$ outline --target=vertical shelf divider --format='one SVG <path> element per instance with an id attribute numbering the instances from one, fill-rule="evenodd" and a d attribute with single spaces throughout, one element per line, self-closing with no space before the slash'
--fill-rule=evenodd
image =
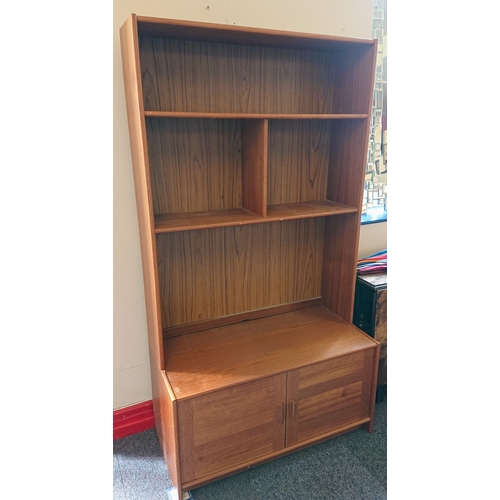
<path id="1" fill-rule="evenodd" d="M 242 198 L 243 208 L 263 217 L 267 216 L 268 143 L 268 119 L 243 119 L 241 123 L 242 165 L 242 180 L 243 188 Z"/>

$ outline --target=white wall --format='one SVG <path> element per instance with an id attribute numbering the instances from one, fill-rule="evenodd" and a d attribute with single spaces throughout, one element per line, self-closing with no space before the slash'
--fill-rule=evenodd
<path id="1" fill-rule="evenodd" d="M 361 226 L 359 246 L 358 247 L 358 259 L 372 254 L 387 248 L 387 222 L 382 222 L 380 223 L 375 223 Z"/>
<path id="2" fill-rule="evenodd" d="M 114 0 L 113 48 L 114 96 L 114 316 L 114 395 L 113 408 L 120 408 L 151 399 L 151 392 L 144 297 L 137 216 L 136 211 L 124 94 L 119 41 L 119 29 L 130 13 L 141 15 L 236 25 L 365 38 L 372 38 L 372 0 L 184 0 Z M 386 247 L 386 223 L 362 226 L 361 231 L 360 250 L 363 256 Z"/>

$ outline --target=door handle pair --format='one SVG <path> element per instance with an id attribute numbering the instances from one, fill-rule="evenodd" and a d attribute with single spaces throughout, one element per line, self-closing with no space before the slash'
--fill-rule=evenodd
<path id="1" fill-rule="evenodd" d="M 294 420 L 296 416 L 296 404 L 295 400 L 292 400 L 288 402 L 288 417 L 290 420 Z M 279 424 L 283 424 L 285 420 L 285 405 L 282 403 L 278 405 L 278 414 Z"/>

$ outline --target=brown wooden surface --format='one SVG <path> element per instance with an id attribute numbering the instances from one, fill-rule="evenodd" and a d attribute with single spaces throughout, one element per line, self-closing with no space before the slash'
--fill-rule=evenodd
<path id="1" fill-rule="evenodd" d="M 332 135 L 330 146 L 328 187 L 326 197 L 337 202 L 361 208 L 365 171 L 368 140 L 369 124 L 368 120 L 331 121 Z"/>
<path id="2" fill-rule="evenodd" d="M 138 54 L 136 16 L 130 16 L 120 30 L 120 36 L 126 103 L 131 150 L 138 219 L 139 227 L 144 284 L 150 360 L 156 366 L 163 369 L 163 339 L 161 333 L 158 280 L 156 263 L 153 210 L 151 198 L 146 132 L 140 75 L 140 65 Z"/>
<path id="3" fill-rule="evenodd" d="M 200 479 L 183 483 L 183 489 L 187 491 L 196 488 L 212 483 L 217 480 L 230 476 L 234 474 L 285 456 L 305 448 L 348 432 L 353 431 L 370 424 L 370 419 L 364 419 L 356 423 L 344 426 L 333 431 L 293 445 L 284 448 L 276 452 L 270 453 L 257 459 L 252 460 L 233 466 L 227 468 L 222 471 L 217 472 Z"/>
<path id="4" fill-rule="evenodd" d="M 213 42 L 158 38 L 140 37 L 140 48 L 145 110 L 152 111 L 235 113 L 332 114 L 335 53 L 245 45 L 232 45 Z M 342 110 L 336 113 L 350 113 Z"/>
<path id="5" fill-rule="evenodd" d="M 172 214 L 162 214 L 155 216 L 156 233 L 174 232 L 183 231 L 250 224 L 259 224 L 271 222 L 347 214 L 359 212 L 357 208 L 352 207 L 327 200 L 267 206 L 267 217 L 260 216 L 243 208 L 235 208 L 231 209 Z"/>
<path id="6" fill-rule="evenodd" d="M 286 374 L 282 374 L 215 392 L 199 397 L 179 402 L 180 442 L 180 457 L 183 483 L 195 480 L 247 461 L 256 459 L 282 449 L 284 445 L 284 405 L 286 390 Z"/>
<path id="7" fill-rule="evenodd" d="M 263 217 L 267 215 L 267 191 L 268 169 L 268 120 L 244 120 L 241 122 L 242 136 L 242 173 L 243 191 L 242 195 L 244 208 Z"/>
<path id="8" fill-rule="evenodd" d="M 353 252 L 351 248 L 357 248 L 359 234 L 360 222 L 358 214 L 349 214 L 342 217 L 327 217 L 325 223 L 325 234 L 323 268 L 322 295 L 326 307 L 342 318 L 351 323 L 353 318 L 356 272 L 357 254 Z"/>
<path id="9" fill-rule="evenodd" d="M 322 236 L 323 218 L 315 218 L 281 222 L 277 224 L 263 224 L 161 234 L 157 238 L 160 285 L 162 305 L 163 328 L 191 323 L 257 309 L 315 298 L 321 296 L 321 268 L 323 245 Z"/>
<path id="10" fill-rule="evenodd" d="M 215 119 L 252 119 L 261 120 L 265 119 L 276 120 L 329 120 L 334 119 L 338 120 L 349 119 L 365 119 L 370 117 L 366 114 L 331 114 L 309 113 L 292 114 L 276 113 L 224 113 L 202 112 L 187 112 L 181 111 L 171 112 L 162 111 L 148 110 L 144 112 L 146 117 L 171 118 L 192 118 Z"/>
<path id="11" fill-rule="evenodd" d="M 155 423 L 156 430 L 163 454 L 174 489 L 171 493 L 171 498 L 177 500 L 181 500 L 182 493 L 179 458 L 177 402 L 164 372 L 153 365 L 151 368 L 151 375 L 153 394 L 153 403 Z"/>
<path id="12" fill-rule="evenodd" d="M 147 118 L 149 156 L 151 169 L 153 205 L 155 214 L 204 211 L 242 208 L 241 120 L 169 119 Z"/>
<path id="13" fill-rule="evenodd" d="M 187 334 L 233 324 L 241 322 L 265 317 L 315 306 L 323 305 L 323 301 L 321 297 L 317 298 L 274 306 L 234 314 L 207 320 L 162 329 L 164 338 L 175 337 L 181 335 Z"/>
<path id="14" fill-rule="evenodd" d="M 345 51 L 339 52 L 335 61 L 338 77 L 335 81 L 335 96 L 333 110 L 334 113 L 366 113 L 371 114 L 368 110 L 372 107 L 373 97 L 372 92 L 375 73 L 375 68 L 377 48 L 377 40 L 374 40 L 372 45 L 352 45 L 350 49 Z"/>
<path id="15" fill-rule="evenodd" d="M 370 399 L 372 388 L 371 380 L 373 364 L 373 349 L 356 352 L 337 358 L 312 365 L 289 372 L 287 376 L 287 390 L 288 408 L 286 432 L 286 446 L 293 444 L 330 432 L 335 429 L 371 417 L 367 403 Z M 365 360 L 368 356 L 370 361 L 365 366 Z"/>
<path id="16" fill-rule="evenodd" d="M 178 496 L 192 487 L 362 425 L 372 430 L 379 344 L 352 325 L 356 261 L 376 54 L 376 41 L 140 17 L 132 15 L 121 30 L 124 74 L 141 237 L 157 430 Z M 162 329 L 184 334 L 162 340 Z M 286 308 L 318 303 L 325 304 L 296 310 Z M 284 426 L 288 426 L 288 448 L 284 448 Z M 202 326 L 210 329 L 186 334 Z M 158 370 L 165 362 L 166 374 Z"/>
<path id="17" fill-rule="evenodd" d="M 326 199 L 331 125 L 330 121 L 320 120 L 271 120 L 269 124 L 269 180 L 268 205 L 277 205 L 301 202 L 317 201 Z M 329 199 L 337 201 L 334 197 Z"/>
<path id="18" fill-rule="evenodd" d="M 378 370 L 378 364 L 377 360 L 379 359 L 380 351 L 380 344 L 377 343 L 376 347 L 372 352 L 370 357 L 365 357 L 365 373 L 367 377 L 366 383 L 371 382 L 371 395 L 365 399 L 363 403 L 367 408 L 368 412 L 371 417 L 369 421 L 365 425 L 366 430 L 370 433 L 373 431 L 374 423 L 374 419 L 373 419 L 375 407 L 376 393 Z"/>
<path id="19" fill-rule="evenodd" d="M 226 43 L 265 45 L 265 46 L 319 50 L 332 50 L 341 51 L 356 45 L 373 45 L 373 40 L 365 39 L 359 39 L 337 36 L 267 29 L 232 25 L 168 19 L 143 16 L 138 16 L 139 31 L 142 36 L 152 36 L 194 40 L 209 40 Z"/>
<path id="20" fill-rule="evenodd" d="M 352 326 L 338 318 L 324 307 L 315 307 L 222 327 L 165 340 L 165 354 L 166 372 L 177 399 L 181 400 L 187 398 L 283 372 L 361 350 L 373 348 L 377 345 L 375 341 Z"/>

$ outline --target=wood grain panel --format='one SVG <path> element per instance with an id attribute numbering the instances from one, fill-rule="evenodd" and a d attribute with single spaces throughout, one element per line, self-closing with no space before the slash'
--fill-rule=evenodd
<path id="1" fill-rule="evenodd" d="M 374 350 L 357 352 L 343 357 L 288 372 L 287 385 L 288 410 L 286 432 L 286 444 L 290 445 L 330 432 L 335 429 L 369 417 L 369 408 L 365 403 L 369 398 L 372 388 L 371 379 L 366 379 L 365 366 L 365 356 Z M 373 366 L 369 366 L 367 372 L 371 376 Z"/>
<path id="2" fill-rule="evenodd" d="M 194 21 L 177 20 L 144 16 L 138 16 L 139 33 L 144 36 L 151 36 L 198 40 L 210 40 L 218 42 L 242 44 L 253 44 L 259 46 L 263 46 L 314 50 L 339 51 L 345 50 L 355 45 L 373 45 L 373 39 L 355 39 L 346 37 L 279 30 L 273 30 L 261 28 L 247 27 L 213 23 L 202 23 Z"/>
<path id="3" fill-rule="evenodd" d="M 322 292 L 325 306 L 348 322 L 352 323 L 354 308 L 355 285 L 356 275 L 357 254 L 352 252 L 352 248 L 357 248 L 359 239 L 360 219 L 358 214 L 347 214 L 340 217 L 327 217 L 325 221 L 325 228 Z"/>
<path id="4" fill-rule="evenodd" d="M 304 309 L 239 323 L 172 338 L 165 339 L 165 360 L 167 375 L 178 400 L 184 399 L 257 379 L 345 355 L 350 352 L 373 348 L 378 345 L 373 339 L 339 318 L 322 306 Z"/>
<path id="5" fill-rule="evenodd" d="M 243 190 L 242 194 L 243 202 L 243 207 L 263 217 L 267 216 L 267 200 L 268 144 L 268 120 L 244 120 L 241 122 L 242 134 L 242 174 Z"/>
<path id="6" fill-rule="evenodd" d="M 323 270 L 323 282 L 322 295 L 325 300 L 325 305 L 341 317 L 351 322 L 353 315 L 357 254 L 351 248 L 358 248 L 359 241 L 360 221 L 358 214 L 348 214 L 342 217 L 327 217 L 325 228 L 325 244 Z M 368 120 L 332 121 L 332 137 L 330 147 L 328 184 L 327 189 L 327 198 L 343 204 L 355 207 L 361 212 L 363 186 L 365 174 L 368 142 L 369 124 Z"/>
<path id="7" fill-rule="evenodd" d="M 263 217 L 243 208 L 171 214 L 161 214 L 155 217 L 155 229 L 157 233 L 183 231 L 249 224 L 259 224 L 289 220 L 310 218 L 351 213 L 357 213 L 359 209 L 327 200 L 308 202 L 267 206 L 267 216 Z"/>
<path id="8" fill-rule="evenodd" d="M 275 315 L 316 306 L 323 305 L 323 301 L 321 297 L 312 299 L 263 308 L 225 316 L 193 323 L 185 324 L 164 329 L 163 334 L 164 338 L 168 338 L 220 327 L 237 323 Z"/>
<path id="9" fill-rule="evenodd" d="M 199 118 L 222 119 L 253 119 L 262 120 L 266 119 L 275 120 L 303 120 L 307 119 L 320 120 L 330 120 L 357 119 L 370 118 L 366 113 L 358 114 L 318 114 L 304 113 L 300 114 L 278 113 L 253 113 L 209 112 L 194 112 L 172 111 L 145 111 L 144 114 L 146 117 L 171 118 Z"/>
<path id="10" fill-rule="evenodd" d="M 330 136 L 331 122 L 324 120 L 305 120 L 301 121 L 293 120 L 272 120 L 269 124 L 269 174 L 268 205 L 275 205 L 324 200 L 326 199 L 330 146 Z"/>
<path id="11" fill-rule="evenodd" d="M 148 144 L 153 191 L 152 196 L 155 214 L 174 213 L 238 208 L 242 206 L 241 153 L 241 124 L 240 120 L 165 119 L 147 118 Z"/>
<path id="12" fill-rule="evenodd" d="M 120 30 L 120 39 L 127 114 L 136 200 L 141 250 L 142 265 L 146 306 L 146 313 L 150 358 L 153 365 L 163 369 L 163 341 L 161 333 L 160 304 L 160 299 L 156 261 L 156 242 L 155 238 L 153 206 L 151 199 L 151 187 L 146 132 L 140 75 L 139 51 L 137 41 L 137 32 L 136 15 L 131 15 Z"/>
<path id="13" fill-rule="evenodd" d="M 140 37 L 140 47 L 145 110 L 168 111 L 230 113 L 331 113 L 333 105 L 333 84 L 335 65 L 335 53 L 281 48 L 274 48 L 240 44 L 234 45 L 212 42 L 162 38 Z"/>
<path id="14" fill-rule="evenodd" d="M 189 488 L 363 424 L 372 431 L 379 343 L 352 326 L 357 244 L 377 45 L 371 41 L 132 16 L 121 29 L 123 64 L 143 258 L 156 426 L 178 499 Z M 184 334 L 163 340 L 160 326 Z M 201 325 L 209 329 L 190 333 Z"/>
<path id="15" fill-rule="evenodd" d="M 175 233 L 165 233 L 157 236 L 160 284 L 162 303 L 163 328 L 200 321 L 252 310 L 319 297 L 321 289 L 321 268 L 323 245 L 323 218 L 313 218 L 269 224 L 230 227 Z"/>
<path id="16" fill-rule="evenodd" d="M 360 45 L 338 53 L 335 68 L 335 76 L 334 85 L 335 89 L 333 109 L 335 113 L 370 113 L 372 105 L 377 46 L 377 40 L 374 40 L 373 45 Z"/>
<path id="17" fill-rule="evenodd" d="M 179 457 L 178 431 L 177 408 L 177 402 L 164 371 L 152 365 L 151 370 L 151 375 L 153 394 L 153 406 L 154 410 L 155 426 L 165 462 L 168 468 L 169 476 L 172 482 L 174 489 L 170 494 L 172 499 L 181 500 L 182 496 Z"/>
<path id="18" fill-rule="evenodd" d="M 342 204 L 356 207 L 361 210 L 366 165 L 369 129 L 369 120 L 345 120 L 343 121 L 332 121 L 332 135 L 329 156 L 329 172 L 327 192 L 327 198 Z"/>
<path id="19" fill-rule="evenodd" d="M 191 481 L 279 450 L 284 447 L 284 406 L 286 390 L 286 376 L 282 374 L 184 401 L 179 403 L 180 439 L 180 459 L 182 466 L 182 482 Z"/>

